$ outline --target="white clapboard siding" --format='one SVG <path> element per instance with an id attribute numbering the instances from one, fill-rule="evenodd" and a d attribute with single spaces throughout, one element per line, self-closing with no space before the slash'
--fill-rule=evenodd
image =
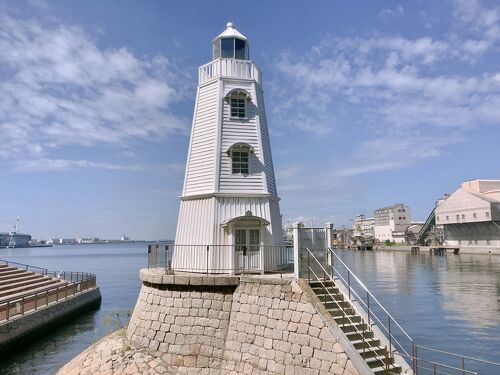
<path id="1" fill-rule="evenodd" d="M 256 85 L 256 99 L 258 106 L 258 114 L 261 136 L 262 147 L 263 149 L 262 151 L 265 162 L 265 170 L 266 176 L 267 186 L 268 192 L 272 194 L 277 195 L 277 191 L 275 181 L 274 170 L 271 151 L 270 141 L 264 102 L 263 93 L 260 87 Z"/>
<path id="2" fill-rule="evenodd" d="M 200 87 L 195 111 L 187 165 L 186 170 L 185 185 L 183 195 L 188 195 L 208 193 L 213 191 L 216 167 L 216 151 L 218 119 L 217 117 L 218 99 L 218 82 L 213 82 Z"/>
<path id="3" fill-rule="evenodd" d="M 247 119 L 232 119 L 230 115 L 230 105 L 225 101 L 223 102 L 222 131 L 222 143 L 220 159 L 220 174 L 219 191 L 223 193 L 242 192 L 266 192 L 262 172 L 262 156 L 260 151 L 256 117 L 257 110 L 254 97 L 253 84 L 250 82 L 245 82 L 229 80 L 224 82 L 224 96 L 235 89 L 245 90 L 249 93 L 253 101 L 248 101 L 246 108 Z M 249 145 L 254 149 L 254 153 L 250 158 L 250 175 L 233 174 L 232 172 L 230 155 L 227 154 L 227 150 L 236 143 L 245 143 Z"/>

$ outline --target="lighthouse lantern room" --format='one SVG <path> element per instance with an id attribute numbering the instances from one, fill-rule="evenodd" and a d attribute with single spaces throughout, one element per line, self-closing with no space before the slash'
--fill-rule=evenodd
<path id="1" fill-rule="evenodd" d="M 283 233 L 267 124 L 260 71 L 256 64 L 249 60 L 249 44 L 247 38 L 235 29 L 233 23 L 229 22 L 225 31 L 213 40 L 213 60 L 199 68 L 199 78 L 187 161 L 172 262 L 172 267 L 179 271 L 221 273 L 237 273 L 243 271 L 270 271 L 285 266 L 286 251 L 283 245 Z"/>

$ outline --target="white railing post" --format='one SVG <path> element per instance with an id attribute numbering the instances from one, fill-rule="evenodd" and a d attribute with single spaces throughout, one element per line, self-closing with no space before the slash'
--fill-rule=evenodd
<path id="1" fill-rule="evenodd" d="M 327 265 L 330 266 L 332 265 L 331 256 L 330 252 L 328 249 L 333 247 L 333 242 L 332 238 L 333 230 L 333 223 L 328 222 L 325 226 L 325 231 L 326 251 L 326 255 Z"/>
<path id="2" fill-rule="evenodd" d="M 293 232 L 294 254 L 294 277 L 297 281 L 299 279 L 300 259 L 300 230 L 303 226 L 303 222 L 297 222 L 293 224 Z"/>

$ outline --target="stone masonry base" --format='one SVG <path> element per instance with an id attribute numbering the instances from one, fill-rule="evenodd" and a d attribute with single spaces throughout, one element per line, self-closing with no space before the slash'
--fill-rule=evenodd
<path id="1" fill-rule="evenodd" d="M 359 368 L 357 359 L 352 360 L 352 350 L 347 350 L 351 355 L 346 354 L 345 342 L 339 336 L 339 331 L 328 317 L 317 308 L 310 294 L 292 279 L 263 276 L 230 277 L 204 276 L 163 276 L 152 271 L 141 270 L 143 285 L 125 337 L 112 335 L 81 354 L 60 370 L 59 374 L 134 373 L 131 363 L 143 372 L 171 374 L 294 374 L 324 375 L 328 374 L 351 375 L 366 373 L 365 368 Z"/>

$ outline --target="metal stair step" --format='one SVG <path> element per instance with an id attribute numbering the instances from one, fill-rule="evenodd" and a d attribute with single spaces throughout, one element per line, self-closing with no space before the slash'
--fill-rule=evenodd
<path id="1" fill-rule="evenodd" d="M 371 346 L 373 347 L 365 348 L 366 349 L 361 348 L 357 349 L 358 353 L 364 358 L 375 357 L 380 356 L 384 356 L 386 352 L 386 347 L 380 346 Z"/>
<path id="2" fill-rule="evenodd" d="M 357 340 L 361 340 L 363 336 L 366 340 L 366 338 L 372 338 L 375 336 L 374 335 L 373 331 L 369 331 L 361 332 L 351 331 L 353 332 L 345 332 L 345 334 L 349 339 L 351 341 Z"/>
<path id="3" fill-rule="evenodd" d="M 390 364 L 394 363 L 394 357 L 385 358 L 387 357 L 384 355 L 379 355 L 373 357 L 365 358 L 365 362 L 372 368 L 374 367 L 385 366 L 387 360 Z"/>
<path id="4" fill-rule="evenodd" d="M 366 324 L 359 322 L 347 322 L 344 324 L 339 324 L 339 327 L 345 332 L 350 332 L 355 331 L 362 332 L 369 331 L 370 329 Z"/>
<path id="5" fill-rule="evenodd" d="M 378 347 L 380 344 L 380 340 L 377 338 L 365 338 L 364 340 L 360 338 L 361 339 L 353 340 L 351 342 L 356 349 L 362 349 L 364 345 L 368 347 L 366 348 L 374 347 Z"/>
<path id="6" fill-rule="evenodd" d="M 372 368 L 371 369 L 375 375 L 386 375 L 388 370 L 389 374 L 399 374 L 402 372 L 402 368 L 398 365 L 392 364 L 390 364 L 387 369 L 385 366 L 381 366 Z"/>
<path id="7" fill-rule="evenodd" d="M 332 316 L 336 322 L 340 325 L 345 321 L 345 322 L 356 323 L 361 323 L 362 320 L 360 316 L 355 314 L 339 314 L 341 315 Z"/>

